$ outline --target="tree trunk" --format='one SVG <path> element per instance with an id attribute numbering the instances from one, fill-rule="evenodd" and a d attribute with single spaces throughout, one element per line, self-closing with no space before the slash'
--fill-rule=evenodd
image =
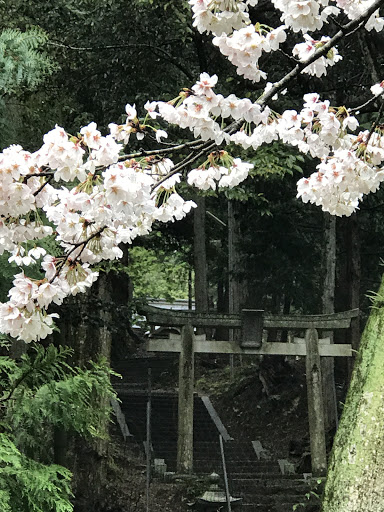
<path id="1" fill-rule="evenodd" d="M 205 197 L 198 196 L 195 201 L 197 203 L 197 207 L 194 211 L 194 252 L 195 290 L 195 309 L 197 313 L 208 313 L 208 293 L 207 270 L 206 243 L 206 237 L 205 222 L 206 216 Z M 200 328 L 196 330 L 198 334 L 206 334 L 208 339 L 210 335 L 208 330 Z"/>
<path id="2" fill-rule="evenodd" d="M 195 280 L 195 308 L 197 312 L 206 313 L 208 309 L 207 272 L 206 247 L 205 219 L 206 215 L 205 206 L 205 197 L 199 197 L 196 199 L 197 207 L 194 211 L 194 258 Z"/>
<path id="3" fill-rule="evenodd" d="M 324 284 L 322 298 L 322 311 L 324 314 L 329 313 L 334 313 L 335 280 L 336 268 L 336 217 L 324 212 L 324 265 L 325 269 Z M 334 370 L 334 358 L 328 357 L 321 360 L 322 384 L 324 404 L 324 423 L 326 431 L 337 425 L 337 404 L 335 383 Z M 333 344 L 333 331 L 323 333 L 324 337 L 330 337 Z"/>
<path id="4" fill-rule="evenodd" d="M 110 331 L 111 327 L 111 300 L 111 282 L 109 274 L 101 273 L 99 279 L 87 293 L 71 297 L 61 315 L 60 333 L 55 333 L 56 343 L 72 346 L 74 353 L 72 362 L 74 366 L 87 367 L 90 360 L 96 361 L 101 358 L 105 359 L 109 364 L 110 359 L 112 335 Z M 95 489 L 91 497 L 97 502 L 99 492 L 106 483 L 107 459 L 107 451 L 108 441 L 104 439 L 96 439 L 91 442 L 92 450 L 87 447 L 83 440 L 65 433 L 58 427 L 54 433 L 55 462 L 66 464 L 76 476 L 77 484 L 85 494 L 87 488 Z M 100 407 L 109 407 L 105 397 L 99 397 Z M 98 425 L 108 435 L 109 423 L 105 421 L 104 425 Z"/>
<path id="5" fill-rule="evenodd" d="M 358 217 L 356 213 L 351 216 L 340 220 L 343 233 L 343 239 L 345 254 L 343 259 L 344 264 L 341 269 L 341 273 L 339 291 L 340 310 L 359 308 L 360 304 L 360 287 L 361 273 L 360 250 L 360 238 Z M 358 350 L 360 339 L 360 329 L 359 318 L 352 319 L 350 331 L 345 331 L 345 343 L 351 343 L 354 350 Z M 353 367 L 354 358 L 348 359 L 348 374 L 351 375 Z"/>
<path id="6" fill-rule="evenodd" d="M 238 248 L 239 242 L 239 222 L 236 213 L 235 202 L 228 200 L 227 216 L 228 218 L 227 224 L 228 228 L 228 314 L 240 313 L 241 307 L 241 289 L 239 280 L 240 260 Z M 237 340 L 238 342 L 241 335 L 239 330 L 229 329 L 229 340 L 232 341 Z M 230 362 L 231 378 L 233 378 L 234 362 L 234 355 L 230 354 Z M 240 357 L 240 365 L 241 363 L 241 355 Z"/>
<path id="7" fill-rule="evenodd" d="M 241 293 L 241 285 L 239 279 L 240 266 L 239 243 L 239 222 L 236 213 L 235 203 L 229 200 L 228 203 L 228 284 L 229 294 L 228 301 L 229 299 L 228 312 L 231 313 L 239 313 L 241 309 L 241 304 L 242 300 Z"/>
<path id="8" fill-rule="evenodd" d="M 305 334 L 306 352 L 306 373 L 308 406 L 308 414 L 310 438 L 311 463 L 313 476 L 321 476 L 325 475 L 327 466 L 326 461 L 326 448 L 324 422 L 324 407 L 321 390 L 321 377 L 318 333 L 316 329 L 308 329 Z"/>
<path id="9" fill-rule="evenodd" d="M 360 285 L 361 273 L 360 250 L 360 242 L 358 218 L 355 212 L 348 220 L 348 228 L 347 250 L 349 255 L 348 262 L 349 287 L 349 301 L 351 309 L 358 308 L 360 307 Z M 351 342 L 354 350 L 358 350 L 360 341 L 360 331 L 359 318 L 357 318 L 352 320 L 351 327 Z"/>
<path id="10" fill-rule="evenodd" d="M 384 301 L 384 280 L 383 280 L 361 340 L 360 350 L 357 357 L 350 387 L 338 431 L 336 435 L 325 488 L 322 512 L 384 512 L 384 439 L 383 435 L 384 417 Z"/>
<path id="11" fill-rule="evenodd" d="M 190 325 L 186 325 L 182 328 L 181 337 L 181 350 L 179 360 L 179 386 L 178 409 L 178 430 L 177 453 L 177 472 L 181 474 L 190 474 L 193 470 L 193 435 L 194 403 L 194 340 L 193 327 Z"/>
<path id="12" fill-rule="evenodd" d="M 136 336 L 131 327 L 131 312 L 128 308 L 132 302 L 133 294 L 133 286 L 129 275 L 125 272 L 118 272 L 110 271 L 106 277 L 106 282 L 102 285 L 107 288 L 102 292 L 106 298 L 100 297 L 100 301 L 106 300 L 108 305 L 113 301 L 113 307 L 109 309 L 107 322 L 111 328 L 107 329 L 112 333 L 111 360 L 113 362 L 118 361 L 125 358 L 133 352 L 136 348 L 137 340 Z M 123 252 L 123 257 L 118 261 L 126 267 L 129 267 L 129 248 L 127 243 L 121 246 Z M 108 358 L 110 354 L 104 354 Z"/>

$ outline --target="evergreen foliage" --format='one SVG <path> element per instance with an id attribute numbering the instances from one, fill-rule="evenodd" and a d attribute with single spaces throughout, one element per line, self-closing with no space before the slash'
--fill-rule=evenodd
<path id="1" fill-rule="evenodd" d="M 8 262 L 9 254 L 5 253 L 0 256 L 0 272 L 1 276 L 0 285 L 0 301 L 6 301 L 8 292 L 10 289 L 14 276 L 17 272 L 17 266 Z"/>
<path id="2" fill-rule="evenodd" d="M 16 446 L 8 434 L 0 433 L 0 508 L 1 512 L 71 512 L 73 508 L 69 500 L 71 493 L 70 487 L 71 473 L 66 469 L 57 465 L 46 465 L 25 456 Z"/>
<path id="3" fill-rule="evenodd" d="M 50 74 L 58 67 L 53 60 L 43 49 L 48 39 L 47 33 L 39 27 L 29 27 L 23 31 L 17 28 L 5 28 L 0 33 L 0 145 L 6 146 L 15 141 L 21 142 L 22 134 L 25 129 L 27 111 L 31 113 L 31 108 L 27 106 L 27 98 L 43 81 Z M 34 103 L 32 110 L 36 112 L 36 104 Z M 29 139 L 26 146 L 30 145 Z"/>
<path id="4" fill-rule="evenodd" d="M 54 65 L 52 61 L 45 53 L 41 51 L 41 47 L 47 42 L 47 36 L 45 32 L 39 28 L 34 27 L 24 32 L 17 29 L 5 29 L 0 34 L 0 91 L 4 94 L 13 94 L 19 92 L 22 86 L 32 89 L 36 87 L 43 79 L 46 75 L 51 73 L 54 69 Z"/>
<path id="5" fill-rule="evenodd" d="M 1 415 L 0 450 L 0 512 L 67 512 L 74 510 L 71 501 L 71 474 L 68 469 L 52 463 L 53 457 L 53 428 L 58 427 L 70 432 L 75 432 L 86 438 L 100 438 L 105 436 L 102 427 L 109 418 L 109 399 L 114 395 L 110 382 L 111 369 L 104 362 L 90 363 L 88 369 L 72 368 L 67 361 L 73 352 L 68 348 L 62 347 L 58 349 L 51 345 L 46 348 L 36 344 L 29 354 L 22 355 L 20 364 L 6 356 L 0 356 Z"/>

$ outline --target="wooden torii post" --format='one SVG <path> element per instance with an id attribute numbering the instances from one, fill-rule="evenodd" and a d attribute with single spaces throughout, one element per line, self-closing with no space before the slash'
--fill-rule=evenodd
<path id="1" fill-rule="evenodd" d="M 181 336 L 171 335 L 169 339 L 150 339 L 147 344 L 147 350 L 151 352 L 175 352 L 180 354 L 179 365 L 179 393 L 177 471 L 184 474 L 193 472 L 193 403 L 194 381 L 194 353 L 267 355 L 306 356 L 306 370 L 312 474 L 319 477 L 326 473 L 326 452 L 320 357 L 352 357 L 352 344 L 331 344 L 329 338 L 318 339 L 318 330 L 349 329 L 352 319 L 358 317 L 359 309 L 339 313 L 320 315 L 276 315 L 264 314 L 262 310 L 243 310 L 241 314 L 221 314 L 213 313 L 203 314 L 174 310 L 170 311 L 146 305 L 140 312 L 146 316 L 149 323 L 155 325 L 181 328 Z M 222 326 L 242 330 L 241 342 L 206 340 L 204 336 L 194 336 L 193 327 L 217 327 Z M 263 329 L 272 329 L 305 330 L 305 339 L 295 338 L 293 343 L 271 342 L 262 342 Z"/>

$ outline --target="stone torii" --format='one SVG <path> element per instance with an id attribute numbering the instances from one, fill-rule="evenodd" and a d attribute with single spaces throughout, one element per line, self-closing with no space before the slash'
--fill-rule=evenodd
<path id="1" fill-rule="evenodd" d="M 358 317 L 359 309 L 354 309 L 346 312 L 320 315 L 274 315 L 266 314 L 261 310 L 244 309 L 240 314 L 199 313 L 174 310 L 170 311 L 150 306 L 144 306 L 140 312 L 146 316 L 149 323 L 153 325 L 181 328 L 181 335 L 172 335 L 167 339 L 149 339 L 146 349 L 150 352 L 174 352 L 179 353 L 178 443 L 177 450 L 177 472 L 184 474 L 193 473 L 193 404 L 194 382 L 194 353 L 306 356 L 306 371 L 312 472 L 316 477 L 326 474 L 326 447 L 324 421 L 324 408 L 322 394 L 320 357 L 352 357 L 352 344 L 331 344 L 329 338 L 318 339 L 318 330 L 326 331 L 349 328 L 353 319 Z M 226 341 L 206 340 L 204 335 L 194 335 L 194 327 L 217 327 L 223 326 L 233 329 L 241 329 L 241 341 Z M 270 342 L 262 342 L 262 334 L 265 329 L 305 330 L 305 338 L 294 338 L 294 343 Z"/>

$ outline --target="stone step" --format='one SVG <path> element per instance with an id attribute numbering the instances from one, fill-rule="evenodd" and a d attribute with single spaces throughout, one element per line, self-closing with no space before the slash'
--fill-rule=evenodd
<path id="1" fill-rule="evenodd" d="M 260 473 L 268 473 L 269 476 L 272 473 L 278 474 L 282 475 L 280 469 L 277 463 L 272 463 L 264 464 L 257 461 L 243 460 L 232 460 L 226 457 L 226 464 L 228 468 L 230 468 L 232 473 L 251 473 L 251 474 L 255 472 Z"/>
<path id="2" fill-rule="evenodd" d="M 302 480 L 298 480 L 280 479 L 281 480 L 266 478 L 231 478 L 231 483 L 233 487 L 239 490 L 243 490 L 249 492 L 274 494 L 278 494 L 290 492 L 299 492 L 304 494 L 310 490 L 310 485 L 306 482 Z"/>
<path id="3" fill-rule="evenodd" d="M 286 502 L 285 503 L 275 504 L 263 504 L 247 503 L 243 503 L 241 509 L 242 512 L 293 512 L 293 506 L 298 503 Z"/>
<path id="4" fill-rule="evenodd" d="M 236 494 L 236 496 L 249 497 L 247 498 L 253 497 L 253 500 L 247 499 L 249 501 L 259 502 L 259 498 L 267 497 L 275 499 L 279 501 L 282 499 L 292 500 L 293 496 L 295 498 L 299 496 L 302 500 L 305 496 L 305 495 L 309 490 L 309 488 L 288 488 L 268 489 L 260 487 L 251 487 L 243 488 L 239 487 L 236 483 L 231 481 L 230 486 L 232 494 Z"/>
<path id="5" fill-rule="evenodd" d="M 235 470 L 228 471 L 230 474 L 231 478 L 236 479 L 256 480 L 260 481 L 269 480 L 287 479 L 288 480 L 293 479 L 297 479 L 301 481 L 301 475 L 282 475 L 276 467 L 270 469 L 270 471 L 266 471 L 265 469 L 256 467 L 249 470 L 248 468 L 244 468 L 244 471 L 240 471 L 235 468 Z M 227 467 L 228 469 L 228 462 Z"/>
<path id="6" fill-rule="evenodd" d="M 232 496 L 244 497 L 243 511 L 252 512 L 292 512 L 293 505 L 304 502 L 306 493 L 310 487 L 297 475 L 282 476 L 277 461 L 258 459 L 250 441 L 234 441 L 224 442 L 224 450 Z M 146 370 L 148 362 L 135 360 L 123 362 L 119 367 L 124 376 L 123 380 L 117 379 L 116 387 L 120 392 L 122 407 L 128 425 L 136 440 L 142 442 L 145 438 L 146 427 L 147 393 L 145 389 L 147 376 Z M 175 471 L 177 451 L 177 422 L 178 398 L 176 392 L 166 392 L 154 390 L 152 396 L 152 444 L 155 457 L 165 459 L 168 471 Z M 194 472 L 208 475 L 214 471 L 222 475 L 222 465 L 219 441 L 219 432 L 200 397 L 196 395 L 194 399 Z M 167 371 L 167 362 L 162 361 L 152 372 L 153 377 Z"/>

